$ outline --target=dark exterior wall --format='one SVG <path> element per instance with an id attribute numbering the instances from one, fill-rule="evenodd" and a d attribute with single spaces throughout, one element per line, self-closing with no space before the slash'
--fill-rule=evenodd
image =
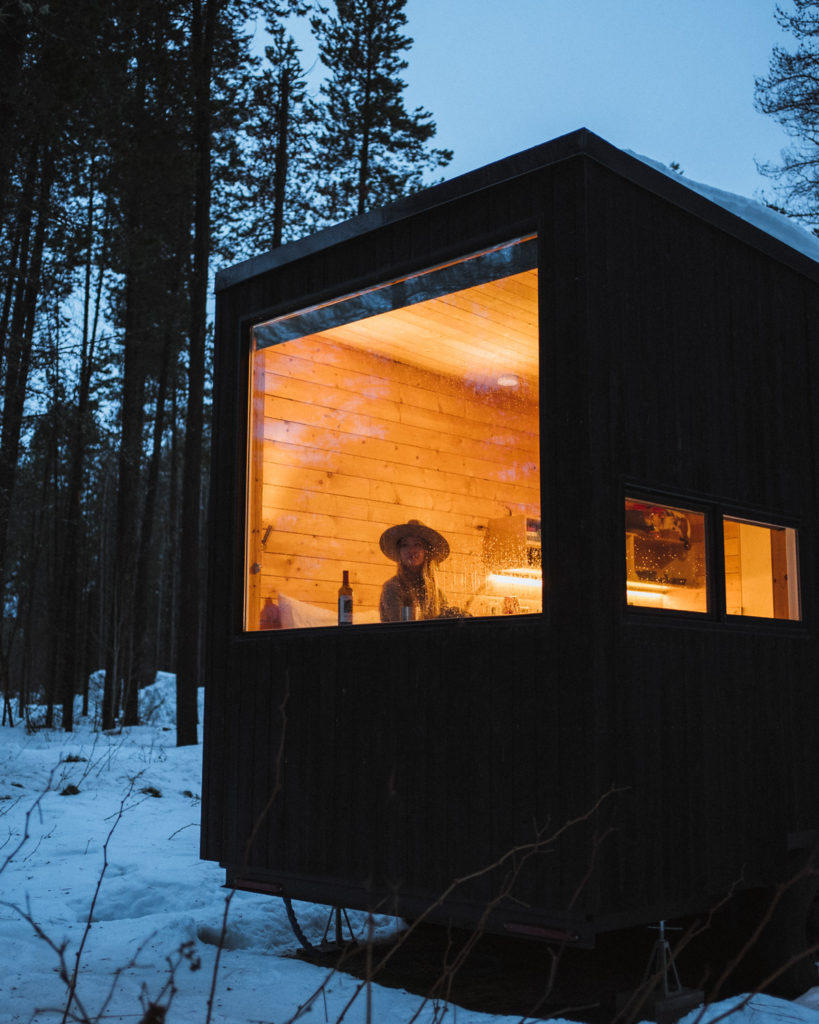
<path id="1" fill-rule="evenodd" d="M 244 864 L 246 839 L 277 784 L 275 762 L 281 738 L 281 705 L 286 704 L 285 751 L 272 810 L 256 833 L 250 864 L 337 885 L 348 882 L 389 895 L 396 885 L 426 903 L 436 898 L 455 878 L 482 869 L 517 844 L 532 842 L 535 826 L 554 829 L 595 802 L 597 781 L 588 753 L 590 700 L 578 702 L 579 689 L 588 684 L 581 664 L 544 632 L 540 617 L 506 622 L 425 623 L 412 628 L 361 628 L 341 639 L 335 631 L 304 636 L 240 635 L 241 543 L 214 546 L 211 618 L 212 682 L 208 691 L 204 854 L 232 865 Z M 251 280 L 220 295 L 218 333 L 235 341 L 219 347 L 215 431 L 213 526 L 215 538 L 242 536 L 243 395 L 248 325 L 263 316 L 388 278 L 536 229 L 542 236 L 549 273 L 540 316 L 548 334 L 582 331 L 582 184 L 568 166 L 541 171 L 524 189 L 517 181 L 497 189 L 490 204 L 481 194 L 285 268 L 267 277 Z M 589 838 L 579 826 L 561 842 L 572 857 L 542 858 L 527 877 L 543 891 L 560 892 L 554 904 L 564 906 L 585 872 Z M 499 886 L 498 873 L 461 888 L 456 896 L 480 907 Z M 571 256 L 567 239 L 581 231 Z M 568 785 L 562 765 L 574 763 Z M 556 663 L 567 666 L 557 675 L 548 668 Z"/>
<path id="2" fill-rule="evenodd" d="M 599 698 L 606 710 L 601 775 L 631 789 L 623 804 L 628 810 L 603 889 L 606 907 L 684 903 L 689 893 L 721 893 L 744 873 L 746 882 L 767 881 L 784 866 L 788 833 L 819 825 L 819 804 L 810 721 L 816 709 L 815 526 L 817 522 L 813 392 L 815 358 L 810 327 L 818 310 L 816 281 L 593 163 L 588 166 L 588 393 L 591 406 L 588 448 L 578 462 L 589 467 L 598 495 L 600 550 L 587 571 L 598 574 L 604 626 L 597 634 Z M 622 499 L 630 484 L 722 503 L 724 510 L 799 526 L 804 624 L 743 621 L 686 627 L 678 618 L 624 612 L 622 592 Z"/>
<path id="3" fill-rule="evenodd" d="M 202 856 L 285 883 L 292 894 L 360 905 L 402 894 L 417 911 L 459 877 L 480 870 L 514 847 L 582 815 L 614 787 L 597 815 L 561 833 L 556 854 L 534 856 L 520 869 L 517 893 L 545 920 L 559 922 L 574 899 L 575 926 L 596 914 L 607 924 L 669 916 L 727 888 L 745 863 L 752 881 L 766 880 L 782 865 L 788 832 L 819 828 L 816 764 L 809 731 L 816 712 L 813 541 L 816 519 L 814 360 L 808 326 L 817 309 L 817 282 L 587 157 L 577 156 L 433 208 L 226 288 L 217 307 L 209 679 L 206 710 Z M 543 618 L 367 627 L 344 631 L 240 635 L 247 336 L 252 322 L 504 240 L 535 228 L 541 240 L 541 445 L 545 602 Z M 623 589 L 623 497 L 629 483 L 788 514 L 801 529 L 805 626 L 698 625 L 625 612 Z M 448 901 L 454 913 L 465 900 L 474 916 L 501 884 L 501 870 L 461 886 Z M 593 854 L 598 870 L 584 882 Z"/>

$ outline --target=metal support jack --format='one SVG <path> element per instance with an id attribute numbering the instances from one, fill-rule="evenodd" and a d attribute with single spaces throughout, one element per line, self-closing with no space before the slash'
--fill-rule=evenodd
<path id="1" fill-rule="evenodd" d="M 684 987 L 681 983 L 671 947 L 666 935 L 668 927 L 662 919 L 656 927 L 658 934 L 641 981 L 636 991 L 619 996 L 617 1002 L 618 1011 L 626 1021 L 631 1020 L 632 1011 L 637 1013 L 637 1019 L 652 1019 L 658 1024 L 672 1024 L 689 1011 L 704 1002 L 704 992 Z"/>
<path id="2" fill-rule="evenodd" d="M 683 991 L 676 965 L 671 949 L 670 944 L 666 938 L 666 923 L 662 919 L 657 926 L 658 937 L 654 945 L 640 985 L 640 991 L 646 990 L 651 986 L 651 992 L 661 989 L 664 998 L 677 995 Z"/>

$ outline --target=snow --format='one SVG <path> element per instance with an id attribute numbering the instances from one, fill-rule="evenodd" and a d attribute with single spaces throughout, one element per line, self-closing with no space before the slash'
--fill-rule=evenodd
<path id="1" fill-rule="evenodd" d="M 770 208 L 763 202 L 713 187 L 685 177 L 664 164 L 645 156 L 626 150 L 631 155 L 686 186 L 706 198 L 815 261 L 819 262 L 819 239 L 800 223 Z"/>
<path id="2" fill-rule="evenodd" d="M 69 976 L 80 959 L 73 1019 L 140 1022 L 150 1002 L 169 1006 L 167 1024 L 205 1022 L 212 984 L 214 989 L 211 1019 L 215 1024 L 282 1024 L 304 1014 L 314 1021 L 337 1022 L 352 999 L 343 1020 L 350 1023 L 403 1024 L 450 1020 L 455 1024 L 503 1024 L 521 1020 L 427 1003 L 407 991 L 371 986 L 370 1018 L 360 981 L 293 958 L 295 941 L 280 899 L 243 893 L 228 894 L 220 866 L 198 859 L 202 746 L 176 747 L 173 723 L 174 677 L 163 673 L 141 696 L 141 713 L 147 724 L 110 734 L 93 731 L 93 713 L 99 706 L 100 675 L 92 677 L 91 718 L 80 722 L 72 735 L 43 729 L 28 733 L 22 724 L 0 729 L 0 1024 L 47 1024 L 63 1020 L 68 988 L 60 973 L 60 953 Z M 758 995 L 730 1016 L 734 1024 L 819 1024 L 819 988 L 793 1003 Z M 735 998 L 686 1015 L 684 1024 L 708 1024 L 738 1005 Z M 321 908 L 297 904 L 300 920 L 321 919 Z M 227 908 L 225 939 L 217 969 L 217 943 Z M 384 918 L 377 923 L 383 932 L 397 926 Z M 356 926 L 365 927 L 364 915 L 351 915 Z"/>

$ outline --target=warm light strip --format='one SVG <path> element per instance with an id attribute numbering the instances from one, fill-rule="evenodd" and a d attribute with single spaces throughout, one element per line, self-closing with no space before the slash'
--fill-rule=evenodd
<path id="1" fill-rule="evenodd" d="M 631 605 L 653 607 L 664 607 L 664 595 L 668 593 L 669 587 L 665 585 L 656 583 L 628 580 L 627 585 L 627 603 Z"/>
<path id="2" fill-rule="evenodd" d="M 663 592 L 656 592 L 636 591 L 631 589 L 627 589 L 627 603 L 631 605 L 644 606 L 662 607 L 665 599 Z"/>
<path id="3" fill-rule="evenodd" d="M 532 586 L 541 586 L 542 582 L 542 576 L 535 570 L 511 570 L 505 573 L 489 573 L 489 580 L 495 583 L 509 583 L 522 584 Z"/>
<path id="4" fill-rule="evenodd" d="M 668 585 L 639 581 L 633 581 L 629 580 L 627 584 L 627 588 L 629 592 L 653 592 L 663 594 L 668 593 L 669 589 Z"/>

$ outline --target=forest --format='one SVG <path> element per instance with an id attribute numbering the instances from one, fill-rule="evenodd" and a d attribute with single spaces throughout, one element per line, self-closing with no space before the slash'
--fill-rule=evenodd
<path id="1" fill-rule="evenodd" d="M 3 604 L 0 662 L 4 725 L 26 717 L 33 704 L 45 708 L 43 724 L 72 730 L 75 694 L 82 694 L 91 671 L 105 669 L 102 728 L 138 722 L 138 693 L 161 669 L 177 673 L 177 743 L 196 743 L 196 689 L 202 682 L 203 621 L 206 592 L 212 285 L 214 271 L 419 189 L 437 178 L 453 154 L 433 145 L 437 129 L 431 112 L 403 104 L 411 39 L 406 34 L 405 0 L 337 0 L 329 7 L 296 0 L 61 0 L 49 3 L 0 0 L 0 592 Z M 308 27 L 317 42 L 322 78 L 314 87 L 293 34 L 295 26 Z"/>

